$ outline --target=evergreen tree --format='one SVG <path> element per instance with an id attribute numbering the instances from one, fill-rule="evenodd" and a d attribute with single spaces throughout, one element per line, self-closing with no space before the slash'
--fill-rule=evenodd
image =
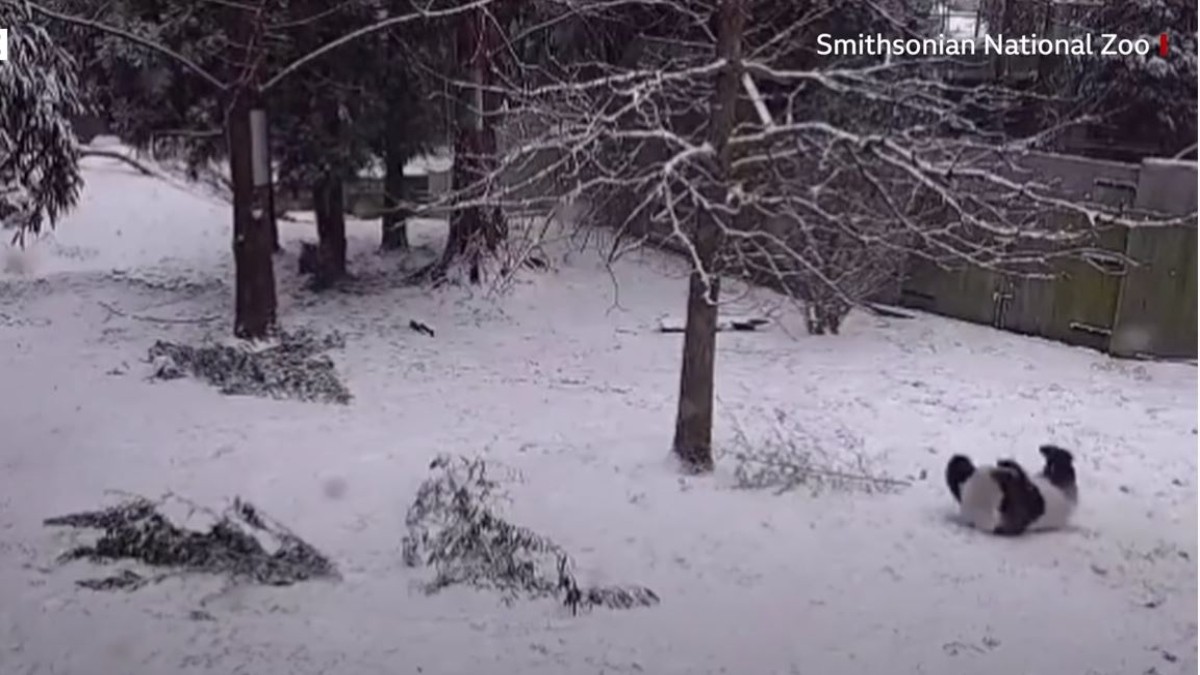
<path id="1" fill-rule="evenodd" d="M 1107 33 L 1130 39 L 1142 38 L 1154 46 L 1147 55 L 1110 56 L 1095 55 L 1068 58 L 1044 86 L 1047 92 L 1064 96 L 1065 102 L 1053 108 L 1060 118 L 1073 119 L 1085 115 L 1097 120 L 1091 129 L 1108 145 L 1140 148 L 1144 152 L 1168 156 L 1182 153 L 1194 159 L 1197 136 L 1197 3 L 1191 0 L 1108 0 L 1086 14 L 1079 29 L 1096 36 Z M 1168 37 L 1168 53 L 1164 56 L 1159 53 L 1159 39 L 1163 33 Z M 1134 159 L 1126 154 L 1113 158 Z"/>
<path id="2" fill-rule="evenodd" d="M 231 44 L 225 23 L 203 0 L 76 0 L 45 3 L 71 15 L 87 16 L 114 31 L 102 31 L 69 22 L 57 22 L 52 28 L 79 63 L 81 92 L 88 107 L 98 112 L 125 143 L 161 158 L 180 158 L 193 175 L 226 158 L 227 142 L 224 133 L 223 79 L 236 74 L 228 56 Z M 147 47 L 147 43 L 168 49 L 178 57 Z M 178 56 L 196 65 L 196 69 L 181 66 Z"/>
<path id="3" fill-rule="evenodd" d="M 318 228 L 318 257 L 313 287 L 326 288 L 346 274 L 346 249 L 344 184 L 371 162 L 370 133 L 379 110 L 385 61 L 376 41 L 363 38 L 305 66 L 302 73 L 282 81 L 266 93 L 271 123 L 272 154 L 277 162 L 281 186 L 310 194 Z M 272 37 L 278 42 L 269 53 L 269 62 L 280 67 L 341 36 L 376 20 L 375 12 L 366 3 L 344 3 L 331 8 L 327 3 L 308 0 L 297 0 L 280 11 Z"/>
<path id="4" fill-rule="evenodd" d="M 449 71 L 450 46 L 440 32 L 418 24 L 400 25 L 383 31 L 379 39 L 379 52 L 384 58 L 378 99 L 381 109 L 372 117 L 379 122 L 371 134 L 373 153 L 381 160 L 384 173 L 384 211 L 381 217 L 381 248 L 386 250 L 407 249 L 408 245 L 406 222 L 409 211 L 400 206 L 417 196 L 410 193 L 403 172 L 404 166 L 413 158 L 432 153 L 448 141 L 448 103 L 444 95 L 445 88 L 438 75 Z M 383 0 L 378 9 L 380 16 L 402 14 L 413 11 L 411 0 Z"/>

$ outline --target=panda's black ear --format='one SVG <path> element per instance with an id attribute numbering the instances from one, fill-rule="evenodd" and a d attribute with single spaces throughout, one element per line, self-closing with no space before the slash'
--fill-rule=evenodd
<path id="1" fill-rule="evenodd" d="M 1053 464 L 1071 464 L 1073 461 L 1073 455 L 1068 451 L 1060 447 L 1049 444 L 1040 446 L 1039 451 L 1048 463 Z"/>

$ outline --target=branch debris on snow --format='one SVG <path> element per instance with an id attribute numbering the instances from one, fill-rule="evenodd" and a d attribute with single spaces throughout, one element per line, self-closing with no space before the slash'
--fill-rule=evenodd
<path id="1" fill-rule="evenodd" d="M 829 438 L 821 438 L 802 425 L 791 421 L 783 410 L 775 410 L 771 435 L 759 441 L 751 441 L 744 429 L 734 420 L 735 436 L 733 440 L 734 451 L 729 453 L 736 461 L 734 476 L 738 489 L 774 489 L 778 495 L 802 486 L 815 493 L 827 489 L 871 493 L 895 491 L 908 486 L 908 482 L 877 474 L 870 469 L 866 457 L 859 451 L 863 440 L 848 429 L 839 426 Z"/>
<path id="2" fill-rule="evenodd" d="M 240 346 L 214 344 L 197 347 L 158 340 L 149 351 L 154 379 L 174 379 L 189 375 L 207 381 L 228 395 L 249 395 L 270 398 L 346 404 L 352 400 L 352 395 L 338 377 L 332 359 L 319 352 L 344 346 L 344 340 L 337 332 L 321 338 L 307 331 L 288 332 L 280 331 L 277 343 L 266 348 L 255 350 Z"/>
<path id="3" fill-rule="evenodd" d="M 508 604 L 523 596 L 532 599 L 554 597 L 575 611 L 581 606 L 622 609 L 658 605 L 659 597 L 651 590 L 642 586 L 579 587 L 573 574 L 571 557 L 555 542 L 528 529 L 510 523 L 496 514 L 491 505 L 496 498 L 499 483 L 488 477 L 488 465 L 481 459 L 452 458 L 443 455 L 432 461 L 430 468 L 439 472 L 423 482 L 405 519 L 408 530 L 403 543 L 405 564 L 411 567 L 430 566 L 435 570 L 435 578 L 424 586 L 429 594 L 460 584 L 499 591 Z"/>
<path id="4" fill-rule="evenodd" d="M 160 512 L 160 504 L 138 497 L 99 511 L 82 512 L 46 519 L 44 525 L 103 530 L 103 535 L 93 544 L 71 548 L 59 557 L 60 562 L 79 560 L 102 563 L 124 560 L 137 561 L 153 567 L 171 569 L 177 573 L 205 573 L 226 576 L 236 581 L 281 586 L 312 579 L 338 577 L 336 567 L 326 556 L 283 526 L 268 518 L 253 505 L 238 498 L 220 514 L 213 514 L 214 520 L 206 531 L 186 529 L 175 524 Z M 147 578 L 129 569 L 115 575 L 78 581 L 78 585 L 96 590 L 133 590 L 168 577 L 170 572 Z"/>

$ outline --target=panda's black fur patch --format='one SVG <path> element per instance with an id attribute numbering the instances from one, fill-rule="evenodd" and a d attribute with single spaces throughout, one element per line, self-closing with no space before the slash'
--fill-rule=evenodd
<path id="1" fill-rule="evenodd" d="M 991 477 L 1000 487 L 1002 498 L 999 508 L 1001 521 L 994 531 L 997 535 L 1014 536 L 1024 533 L 1028 527 L 1045 513 L 1045 499 L 1018 463 L 1010 459 L 997 462 L 996 469 L 991 472 Z"/>
<path id="2" fill-rule="evenodd" d="M 1014 536 L 1022 534 L 1045 516 L 1050 519 L 1037 528 L 1039 529 L 1048 523 L 1062 523 L 1077 500 L 1076 477 L 1071 453 L 1055 445 L 1042 445 L 1039 450 L 1045 460 L 1044 469 L 1033 479 L 1018 462 L 1012 459 L 1004 459 L 991 466 L 976 467 L 966 455 L 954 455 L 946 465 L 945 477 L 947 485 L 955 500 L 967 508 L 963 501 L 965 487 L 969 481 L 990 481 L 996 486 L 998 502 L 996 509 L 998 523 L 992 530 L 995 535 Z M 1049 506 L 1045 490 L 1054 491 L 1049 497 L 1054 500 L 1054 514 L 1048 514 Z"/>

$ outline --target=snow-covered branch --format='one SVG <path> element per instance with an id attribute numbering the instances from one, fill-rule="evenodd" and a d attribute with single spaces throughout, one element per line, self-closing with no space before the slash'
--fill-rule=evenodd
<path id="1" fill-rule="evenodd" d="M 563 199 L 584 206 L 588 220 L 613 227 L 630 243 L 656 238 L 695 258 L 693 219 L 704 211 L 722 213 L 721 272 L 762 278 L 809 301 L 819 296 L 847 306 L 863 299 L 896 274 L 908 256 L 1024 274 L 1048 273 L 1053 259 L 1094 250 L 1103 227 L 1175 224 L 1189 219 L 1149 218 L 1082 201 L 1021 169 L 1022 157 L 1044 137 L 1012 138 L 992 122 L 1013 103 L 1029 95 L 995 86 L 959 87 L 939 77 L 949 63 L 817 59 L 804 45 L 841 18 L 806 2 L 791 8 L 749 1 L 757 29 L 747 31 L 745 75 L 737 123 L 728 143 L 732 154 L 730 180 L 718 179 L 711 170 L 711 149 L 704 144 L 706 105 L 723 62 L 715 57 L 706 13 L 697 2 L 642 2 L 636 10 L 589 12 L 588 3 L 544 3 L 540 26 L 586 25 L 590 32 L 611 31 L 627 56 L 590 53 L 591 46 L 550 46 L 555 52 L 538 63 L 512 63 L 488 89 L 505 99 L 504 126 L 516 133 L 492 161 L 492 171 L 475 185 L 458 186 L 436 208 L 489 204 L 525 209 Z M 897 25 L 901 3 L 851 3 L 886 28 Z"/>
<path id="2" fill-rule="evenodd" d="M 21 8 L 0 5 L 0 24 L 20 18 L 25 25 L 11 36 L 11 59 L 0 68 L 0 227 L 15 229 L 15 241 L 22 241 L 27 232 L 37 233 L 45 224 L 51 224 L 76 202 L 82 182 L 79 175 L 77 144 L 69 119 L 82 111 L 72 59 L 57 47 L 43 28 L 30 21 Z"/>

